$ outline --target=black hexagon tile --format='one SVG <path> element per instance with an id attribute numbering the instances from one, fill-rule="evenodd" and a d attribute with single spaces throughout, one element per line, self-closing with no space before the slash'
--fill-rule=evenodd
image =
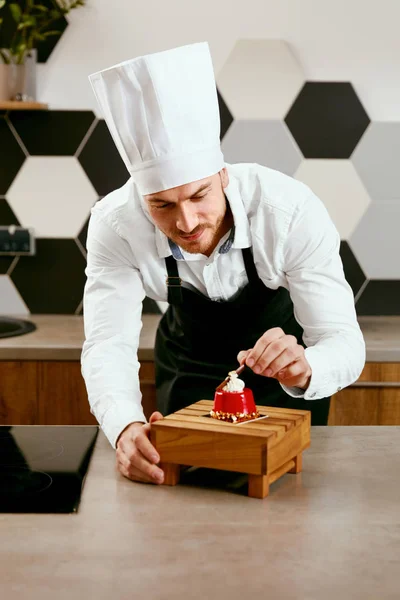
<path id="1" fill-rule="evenodd" d="M 37 60 L 41 63 L 46 62 L 68 25 L 68 23 L 65 17 L 61 17 L 61 18 L 51 22 L 47 27 L 42 30 L 43 34 L 50 30 L 60 32 L 59 35 L 51 35 L 37 45 Z M 9 47 L 10 42 L 15 30 L 15 23 L 12 17 L 11 12 L 7 10 L 3 10 L 2 13 L 4 20 L 0 29 L 0 48 L 5 48 Z M 55 8 L 55 0 L 43 0 L 35 3 L 53 9 Z"/>
<path id="2" fill-rule="evenodd" d="M 71 239 L 36 239 L 36 256 L 21 257 L 12 273 L 11 278 L 31 313 L 42 314 L 74 314 L 82 298 L 86 277 L 84 273 L 86 262 L 75 241 Z"/>
<path id="3" fill-rule="evenodd" d="M 93 111 L 70 111 L 66 110 L 52 111 L 14 111 L 10 112 L 9 118 L 30 155 L 44 155 L 51 156 L 55 155 L 66 156 L 74 155 L 95 118 Z"/>
<path id="4" fill-rule="evenodd" d="M 12 210 L 9 204 L 5 198 L 0 198 L 0 226 L 19 225 L 21 224 Z"/>
<path id="5" fill-rule="evenodd" d="M 350 82 L 306 82 L 286 116 L 285 121 L 305 158 L 335 158 L 344 159 L 349 158 L 370 122 L 369 118 L 354 89 Z"/>
<path id="6" fill-rule="evenodd" d="M 100 120 L 95 127 L 78 157 L 79 161 L 97 192 L 100 196 L 104 196 L 110 192 L 124 185 L 129 178 L 129 174 L 124 164 L 114 143 L 104 120 Z"/>
<path id="7" fill-rule="evenodd" d="M 220 132 L 220 139 L 222 140 L 224 137 L 233 121 L 233 117 L 228 107 L 218 89 L 217 90 L 218 101 L 220 116 L 221 129 Z"/>
<path id="8" fill-rule="evenodd" d="M 370 280 L 367 284 L 356 304 L 356 309 L 359 316 L 400 316 L 400 280 Z"/>
<path id="9" fill-rule="evenodd" d="M 359 264 L 347 241 L 341 241 L 340 248 L 340 254 L 346 279 L 352 288 L 354 296 L 356 296 L 367 278 Z"/>
<path id="10" fill-rule="evenodd" d="M 5 196 L 11 184 L 25 160 L 25 155 L 16 139 L 15 138 L 5 118 L 0 118 L 0 149 L 6 149 L 6 152 L 1 151 L 0 170 L 0 196 Z"/>

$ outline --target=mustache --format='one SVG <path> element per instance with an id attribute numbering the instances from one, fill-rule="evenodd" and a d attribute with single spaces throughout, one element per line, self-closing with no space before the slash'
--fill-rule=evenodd
<path id="1" fill-rule="evenodd" d="M 196 228 L 189 233 L 185 232 L 183 232 L 180 230 L 176 230 L 176 235 L 180 237 L 189 237 L 195 235 L 199 233 L 203 230 L 209 227 L 209 225 L 207 224 L 201 224 L 197 226 L 196 227 Z"/>

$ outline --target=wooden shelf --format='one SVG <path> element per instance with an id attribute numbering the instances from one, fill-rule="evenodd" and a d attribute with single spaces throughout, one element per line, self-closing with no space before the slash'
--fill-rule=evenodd
<path id="1" fill-rule="evenodd" d="M 43 103 L 35 102 L 11 101 L 0 101 L 0 110 L 48 110 L 48 105 Z"/>

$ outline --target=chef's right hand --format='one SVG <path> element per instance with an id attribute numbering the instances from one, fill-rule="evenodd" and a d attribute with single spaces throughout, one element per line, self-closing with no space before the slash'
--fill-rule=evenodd
<path id="1" fill-rule="evenodd" d="M 163 470 L 156 466 L 160 462 L 160 457 L 156 450 L 149 440 L 150 427 L 152 423 L 163 418 L 161 412 L 155 412 L 151 415 L 148 425 L 140 422 L 131 423 L 119 436 L 116 447 L 116 463 L 118 471 L 124 476 L 133 481 L 161 484 L 164 480 L 164 475 Z"/>

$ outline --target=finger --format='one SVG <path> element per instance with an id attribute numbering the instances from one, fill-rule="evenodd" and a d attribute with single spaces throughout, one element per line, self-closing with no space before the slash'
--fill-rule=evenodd
<path id="1" fill-rule="evenodd" d="M 139 449 L 137 449 L 133 456 L 130 458 L 131 468 L 137 470 L 146 476 L 160 483 L 164 480 L 164 474 L 162 470 L 154 464 L 146 459 L 141 453 Z"/>
<path id="2" fill-rule="evenodd" d="M 147 460 L 140 451 L 137 446 L 134 446 L 129 455 L 120 450 L 117 451 L 117 461 L 128 471 L 134 469 L 139 472 L 144 476 L 159 482 L 163 482 L 164 475 L 163 471 L 158 467 Z"/>
<path id="3" fill-rule="evenodd" d="M 125 477 L 133 481 L 147 483 L 157 484 L 157 481 L 147 476 L 138 470 L 133 467 L 127 468 L 123 463 L 117 463 L 117 468 L 120 473 Z"/>
<path id="4" fill-rule="evenodd" d="M 291 335 L 286 335 L 270 343 L 259 358 L 253 368 L 254 373 L 261 373 L 267 369 L 271 369 L 270 373 L 264 373 L 269 377 L 275 374 L 277 370 L 287 366 L 297 358 L 299 346 L 295 337 Z M 291 355 L 292 357 L 289 361 L 283 364 L 278 364 L 276 369 L 271 368 L 274 360 L 278 359 L 284 352 L 288 352 L 288 356 Z"/>
<path id="5" fill-rule="evenodd" d="M 237 356 L 237 359 L 240 365 L 241 365 L 245 362 L 246 358 L 250 352 L 251 351 L 250 349 L 245 351 L 240 351 Z"/>
<path id="6" fill-rule="evenodd" d="M 280 328 L 273 328 L 264 333 L 258 340 L 253 348 L 249 353 L 246 358 L 246 364 L 251 368 L 253 368 L 260 358 L 268 346 L 275 341 L 285 336 L 284 331 Z"/>
<path id="7" fill-rule="evenodd" d="M 147 459 L 151 463 L 156 464 L 160 461 L 160 457 L 158 453 L 150 441 L 145 433 L 142 435 L 138 435 L 136 439 L 136 447 L 140 452 L 146 460 Z"/>
<path id="8" fill-rule="evenodd" d="M 280 370 L 276 375 L 279 380 L 285 381 L 294 377 L 297 377 L 302 374 L 304 370 L 302 365 L 300 361 L 296 361 L 284 369 Z"/>
<path id="9" fill-rule="evenodd" d="M 155 413 L 154 411 L 150 417 L 149 422 L 151 425 L 152 423 L 162 419 L 164 418 L 162 414 L 160 412 L 156 411 Z"/>
<path id="10" fill-rule="evenodd" d="M 267 376 L 273 377 L 280 371 L 288 367 L 293 363 L 298 362 L 303 362 L 302 359 L 303 358 L 302 347 L 298 346 L 294 347 L 288 347 L 283 350 L 278 356 L 271 361 L 267 360 L 264 368 L 261 372 Z"/>

